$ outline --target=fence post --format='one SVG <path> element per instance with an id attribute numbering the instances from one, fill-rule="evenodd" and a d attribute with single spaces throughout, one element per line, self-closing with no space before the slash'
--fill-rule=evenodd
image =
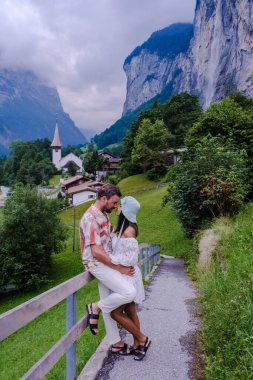
<path id="1" fill-rule="evenodd" d="M 143 258 L 143 249 L 144 248 L 140 247 L 139 256 L 139 261 L 141 262 Z M 142 277 L 143 275 L 143 264 L 140 269 L 141 273 Z"/>
<path id="2" fill-rule="evenodd" d="M 152 256 L 151 258 L 152 252 L 152 248 L 150 245 L 148 251 L 149 259 L 149 263 L 148 261 L 149 265 L 149 273 L 147 274 L 150 274 L 152 269 Z"/>
<path id="3" fill-rule="evenodd" d="M 74 380 L 76 377 L 76 342 L 67 350 L 66 359 L 66 379 L 69 380 Z M 66 327 L 68 332 L 76 323 L 76 293 L 73 293 L 73 294 L 67 297 L 66 319 L 67 325 Z"/>
<path id="4" fill-rule="evenodd" d="M 148 262 L 145 262 L 144 267 L 144 278 L 146 279 L 148 272 Z M 143 253 L 144 251 L 145 260 L 147 259 L 148 255 L 148 249 L 146 248 L 144 248 Z"/>

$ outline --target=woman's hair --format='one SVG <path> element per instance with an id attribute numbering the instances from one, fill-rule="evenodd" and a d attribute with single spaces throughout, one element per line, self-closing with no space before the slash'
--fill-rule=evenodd
<path id="1" fill-rule="evenodd" d="M 122 212 L 121 212 L 119 216 L 118 221 L 117 227 L 115 231 L 119 233 L 121 229 L 123 222 L 124 224 L 123 229 L 122 231 L 122 235 L 126 229 L 130 226 L 135 229 L 136 237 L 137 237 L 139 233 L 138 227 L 136 223 L 131 222 L 126 218 L 125 217 Z M 125 219 L 125 223 L 124 221 Z"/>

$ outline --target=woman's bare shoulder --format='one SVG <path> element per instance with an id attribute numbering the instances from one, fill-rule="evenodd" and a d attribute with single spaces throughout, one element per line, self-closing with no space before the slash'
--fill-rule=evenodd
<path id="1" fill-rule="evenodd" d="M 122 236 L 124 238 L 136 238 L 136 233 L 135 229 L 131 226 L 128 226 L 124 232 Z"/>

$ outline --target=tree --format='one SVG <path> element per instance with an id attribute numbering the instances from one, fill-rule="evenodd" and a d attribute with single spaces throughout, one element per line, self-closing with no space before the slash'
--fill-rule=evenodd
<path id="1" fill-rule="evenodd" d="M 173 207 L 187 232 L 192 233 L 206 221 L 210 220 L 214 217 L 223 216 L 225 215 L 230 216 L 237 212 L 242 206 L 249 189 L 248 180 L 248 173 L 245 161 L 245 151 L 239 151 L 235 149 L 233 145 L 221 138 L 208 136 L 204 138 L 191 149 L 186 152 L 182 161 L 177 164 L 173 169 L 173 181 L 168 194 L 166 201 L 171 201 Z"/>
<path id="2" fill-rule="evenodd" d="M 84 172 L 91 174 L 94 179 L 96 175 L 97 171 L 102 169 L 104 164 L 106 163 L 105 159 L 99 155 L 97 150 L 95 149 L 94 144 L 91 143 L 86 146 L 86 150 L 84 154 L 84 158 L 83 165 Z"/>
<path id="3" fill-rule="evenodd" d="M 14 187 L 14 194 L 8 199 L 4 208 L 4 218 L 0 233 L 0 286 L 15 283 L 19 289 L 25 290 L 32 289 L 47 281 L 47 276 L 51 263 L 51 256 L 53 252 L 60 252 L 63 247 L 67 234 L 66 230 L 56 213 L 57 207 L 57 200 L 50 200 L 39 194 L 35 187 L 21 185 Z"/>
<path id="4" fill-rule="evenodd" d="M 121 165 L 120 176 L 123 178 L 129 175 L 140 173 L 143 170 L 137 161 L 134 164 L 131 158 L 134 147 L 134 142 L 141 124 L 144 119 L 148 119 L 153 123 L 157 120 L 162 120 L 167 128 L 169 134 L 169 138 L 167 148 L 176 148 L 184 146 L 184 139 L 187 132 L 199 118 L 201 114 L 201 108 L 197 97 L 184 92 L 173 96 L 164 104 L 159 104 L 156 100 L 154 103 L 152 108 L 141 113 L 138 119 L 132 123 L 130 131 L 126 135 L 123 141 L 123 147 L 121 157 Z"/>
<path id="5" fill-rule="evenodd" d="M 184 146 L 184 142 L 185 136 L 188 131 L 192 126 L 199 118 L 202 112 L 197 96 L 188 94 L 187 92 L 182 92 L 182 93 L 174 95 L 170 98 L 168 102 L 163 105 L 163 120 L 168 129 L 173 136 L 171 148 L 178 148 Z"/>
<path id="6" fill-rule="evenodd" d="M 25 142 L 17 140 L 12 142 L 10 157 L 6 161 L 3 167 L 5 183 L 9 185 L 15 185 L 15 183 L 32 184 L 40 185 L 41 184 L 47 184 L 50 178 L 56 173 L 56 169 L 51 160 L 51 154 L 50 141 L 47 139 Z"/>
<path id="7" fill-rule="evenodd" d="M 249 169 L 252 188 L 253 188 L 253 111 L 252 102 L 243 95 L 236 93 L 230 97 L 226 98 L 220 103 L 216 102 L 211 105 L 203 114 L 200 119 L 189 131 L 186 137 L 186 144 L 188 148 L 192 148 L 204 137 L 209 135 L 214 137 L 217 136 L 223 137 L 225 141 L 229 139 L 231 144 L 238 150 L 245 150 L 247 154 L 247 165 Z"/>
<path id="8" fill-rule="evenodd" d="M 155 177 L 165 173 L 166 167 L 166 160 L 167 154 L 163 151 L 168 147 L 169 133 L 162 120 L 157 120 L 153 123 L 148 119 L 144 119 L 142 122 L 135 139 L 134 144 L 134 148 L 132 152 L 132 163 L 134 164 L 138 163 L 142 168 L 144 172 L 148 171 L 151 176 Z"/>

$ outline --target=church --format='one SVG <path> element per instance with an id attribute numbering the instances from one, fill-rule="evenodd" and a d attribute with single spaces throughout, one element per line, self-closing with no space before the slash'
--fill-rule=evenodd
<path id="1" fill-rule="evenodd" d="M 62 144 L 60 138 L 58 126 L 58 124 L 56 121 L 54 136 L 53 140 L 51 144 L 52 152 L 52 161 L 55 166 L 58 170 L 63 170 L 63 172 L 68 172 L 70 166 L 75 167 L 77 173 L 82 173 L 83 169 L 83 162 L 82 158 L 77 156 L 73 153 L 69 153 L 69 154 L 62 158 L 61 156 L 61 152 Z"/>

